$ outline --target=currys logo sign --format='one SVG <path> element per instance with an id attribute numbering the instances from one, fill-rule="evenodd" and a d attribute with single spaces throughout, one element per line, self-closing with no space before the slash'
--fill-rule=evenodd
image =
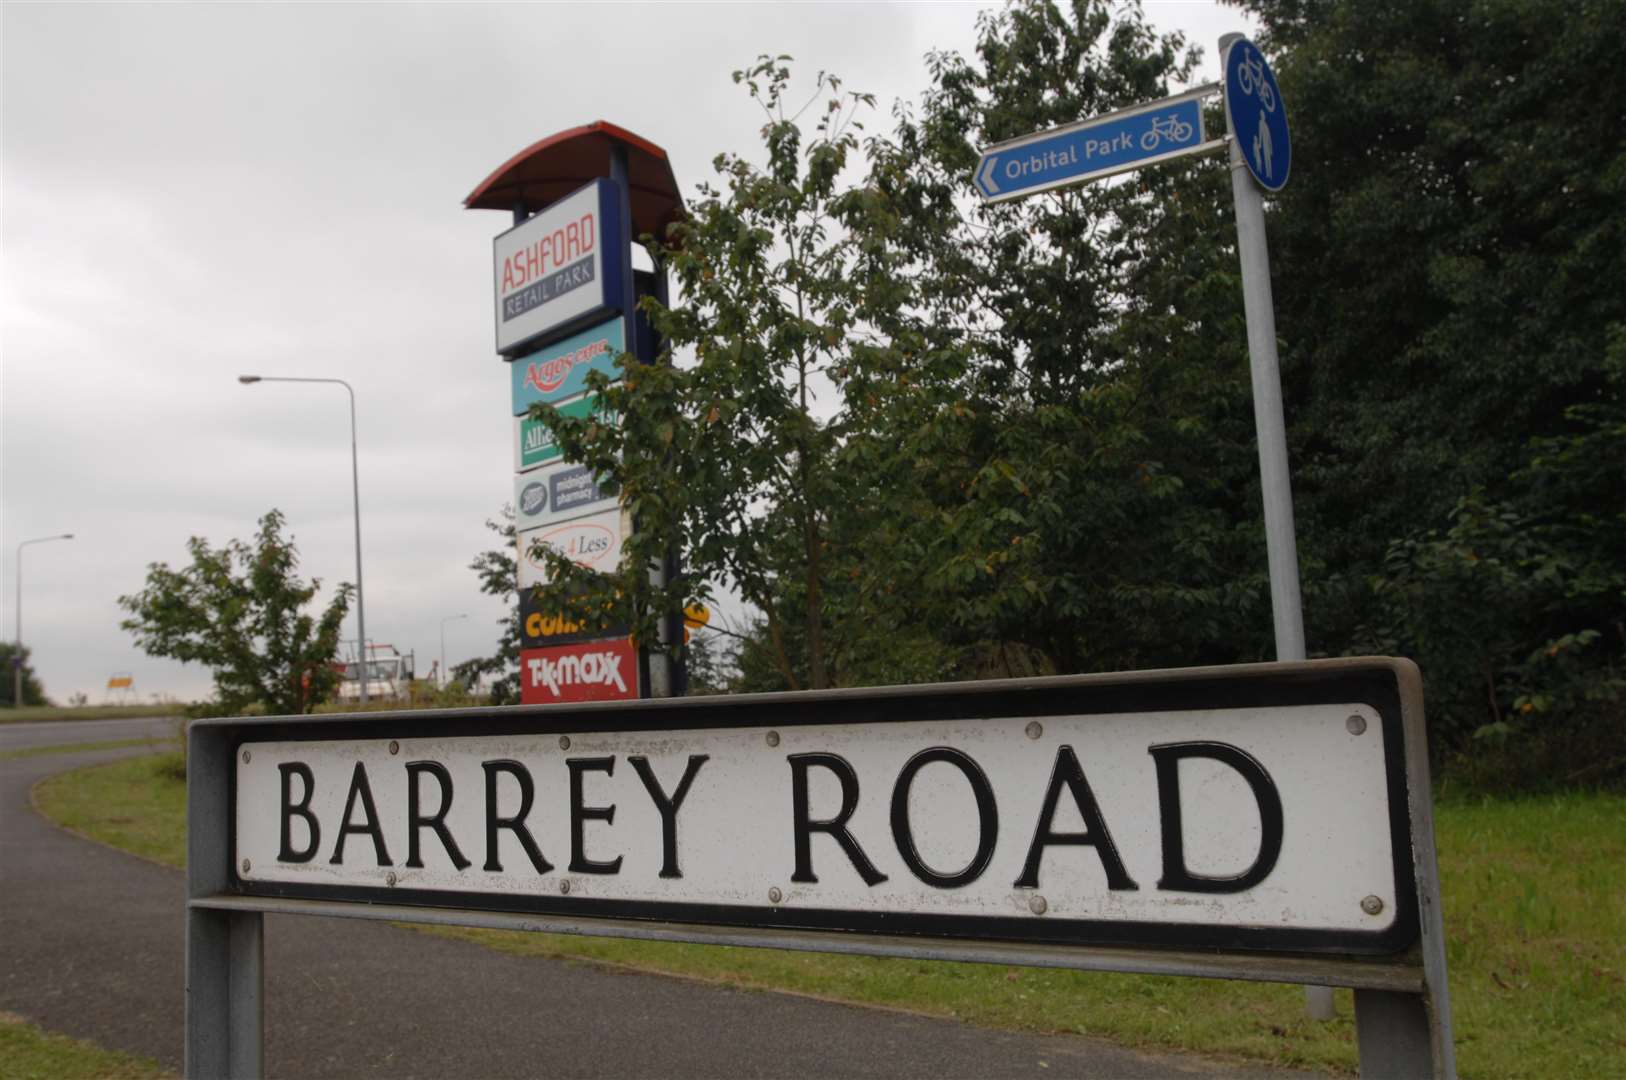
<path id="1" fill-rule="evenodd" d="M 637 652 L 628 640 L 620 639 L 548 648 L 522 650 L 520 654 L 522 704 L 543 704 L 627 699 L 639 697 Z"/>
<path id="2" fill-rule="evenodd" d="M 587 373 L 602 370 L 612 381 L 620 377 L 617 362 L 625 347 L 623 321 L 618 317 L 513 361 L 511 365 L 512 407 L 514 415 L 522 415 L 534 403 L 553 403 L 580 394 L 586 389 Z"/>
<path id="3" fill-rule="evenodd" d="M 613 572 L 619 565 L 627 524 L 623 511 L 617 508 L 565 524 L 522 532 L 517 535 L 519 584 L 522 589 L 547 582 L 546 563 L 541 549 L 549 549 L 582 566 L 601 572 Z"/>
<path id="4" fill-rule="evenodd" d="M 499 353 L 510 357 L 527 345 L 620 306 L 627 249 L 620 232 L 618 188 L 610 181 L 598 178 L 494 239 L 494 278 L 496 302 L 496 346 Z"/>

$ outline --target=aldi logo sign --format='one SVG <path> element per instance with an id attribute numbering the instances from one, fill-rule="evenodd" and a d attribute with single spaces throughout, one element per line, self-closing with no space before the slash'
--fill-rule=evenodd
<path id="1" fill-rule="evenodd" d="M 631 699 L 639 696 L 637 652 L 628 640 L 620 639 L 520 651 L 522 705 Z"/>
<path id="2" fill-rule="evenodd" d="M 617 187 L 610 180 L 598 179 L 494 239 L 496 350 L 506 357 L 621 305 L 625 240 L 620 234 Z"/>
<path id="3" fill-rule="evenodd" d="M 625 348 L 623 320 L 618 317 L 515 360 L 511 363 L 512 408 L 515 415 L 523 414 L 535 403 L 555 403 L 585 392 L 587 374 L 591 371 L 602 371 L 613 380 L 619 378 L 618 360 Z"/>

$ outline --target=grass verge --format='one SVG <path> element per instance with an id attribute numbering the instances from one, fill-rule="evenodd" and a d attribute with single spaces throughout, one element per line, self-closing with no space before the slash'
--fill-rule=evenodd
<path id="1" fill-rule="evenodd" d="M 1626 1076 L 1626 1037 L 1618 1031 L 1626 1000 L 1626 800 L 1618 795 L 1570 794 L 1536 799 L 1448 799 L 1436 811 L 1459 1068 L 1465 1078 Z M 427 931 L 518 954 L 603 963 L 942 1015 L 992 1027 L 1101 1036 L 1139 1047 L 1198 1051 L 1287 1065 L 1347 1071 L 1355 1069 L 1351 996 L 1338 992 L 1339 1019 L 1326 1025 L 1305 1019 L 1302 988 L 1294 986 L 1076 972 L 449 928 Z M 138 758 L 54 777 L 37 788 L 36 801 L 47 815 L 95 838 L 177 867 L 184 863 L 184 792 L 177 754 Z"/>
<path id="2" fill-rule="evenodd" d="M 178 868 L 184 866 L 186 843 L 185 814 L 185 785 L 180 752 L 138 756 L 60 774 L 36 784 L 33 793 L 34 806 L 49 819 L 90 838 L 150 860 Z"/>
<path id="3" fill-rule="evenodd" d="M 63 707 L 59 706 L 29 706 L 0 709 L 0 724 L 53 721 L 94 720 L 130 718 L 140 718 L 183 715 L 186 708 L 184 702 L 148 705 Z"/>
<path id="4" fill-rule="evenodd" d="M 154 1061 L 103 1049 L 91 1043 L 47 1032 L 13 1014 L 0 1012 L 0 1076 L 8 1080 L 58 1080 L 65 1077 L 95 1077 L 105 1080 L 155 1080 L 173 1076 Z"/>
<path id="5" fill-rule="evenodd" d="M 169 739 L 145 738 L 141 739 L 109 740 L 84 743 L 29 747 L 19 749 L 0 751 L 0 760 L 4 760 L 87 751 L 117 749 L 142 746 L 148 747 L 175 746 L 177 740 Z"/>

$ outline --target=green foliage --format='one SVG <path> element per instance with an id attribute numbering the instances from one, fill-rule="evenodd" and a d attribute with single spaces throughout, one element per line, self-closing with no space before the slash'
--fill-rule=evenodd
<path id="1" fill-rule="evenodd" d="M 0 685 L 0 708 L 13 708 L 16 704 L 16 693 L 14 669 L 14 662 L 19 655 L 19 646 L 14 642 L 0 642 Z M 22 684 L 22 703 L 24 707 L 50 705 L 30 661 L 31 650 L 25 645 L 21 645 L 20 650 L 23 677 Z"/>
<path id="2" fill-rule="evenodd" d="M 872 366 L 892 365 L 886 385 L 872 383 L 874 436 L 848 447 L 850 458 L 875 472 L 894 509 L 873 548 L 897 554 L 853 567 L 859 578 L 915 607 L 910 621 L 960 649 L 954 676 L 1084 671 L 1255 659 L 1269 651 L 1263 552 L 1236 271 L 1227 245 L 1226 173 L 1213 158 L 1145 170 L 1132 180 L 1064 189 L 1005 205 L 967 204 L 966 187 L 982 145 L 1165 95 L 1191 75 L 1196 59 L 1178 35 L 1158 36 L 1138 8 L 1096 3 L 1022 3 L 982 16 L 975 56 L 931 55 L 933 83 L 918 119 L 903 111 L 893 137 L 870 142 L 872 196 L 853 225 L 864 230 L 869 314 L 891 330 L 891 346 Z"/>
<path id="3" fill-rule="evenodd" d="M 589 464 L 618 488 L 638 523 L 618 573 L 598 576 L 550 553 L 545 602 L 578 622 L 629 622 L 640 641 L 657 641 L 663 620 L 670 630 L 685 604 L 707 601 L 716 585 L 726 581 L 763 615 L 770 655 L 785 688 L 822 687 L 832 683 L 826 589 L 831 548 L 843 540 L 852 493 L 835 460 L 850 425 L 841 408 L 856 336 L 853 239 L 835 227 L 841 208 L 854 197 L 841 178 L 857 145 L 858 113 L 872 102 L 868 95 L 842 91 L 839 79 L 820 73 L 805 105 L 792 104 L 787 58 L 765 58 L 734 76 L 763 110 L 765 167 L 728 153 L 714 161 L 719 187 L 705 186 L 657 253 L 681 289 L 682 302 L 670 307 L 646 300 L 644 308 L 664 342 L 667 361 L 680 352 L 686 362 L 627 368 L 624 381 L 612 387 L 598 374 L 589 382 L 621 420 L 616 428 L 565 418 L 549 406 L 534 407 L 570 458 Z M 651 584 L 648 570 L 674 559 L 686 572 L 661 589 Z M 793 634 L 804 644 L 794 655 L 787 640 Z"/>
<path id="4" fill-rule="evenodd" d="M 338 683 L 334 662 L 353 587 L 342 583 L 318 618 L 303 611 L 320 589 L 319 579 L 302 582 L 297 575 L 298 557 L 292 538 L 283 536 L 284 516 L 274 509 L 261 518 L 255 542 L 232 541 L 216 549 L 197 536 L 188 541 L 191 564 L 177 571 L 162 563 L 149 564 L 146 586 L 141 592 L 119 598 L 120 605 L 132 614 L 120 624 L 148 654 L 202 664 L 212 669 L 217 701 L 204 709 L 232 715 L 254 705 L 276 714 L 302 714 L 330 696 Z"/>
<path id="5" fill-rule="evenodd" d="M 513 611 L 498 622 L 501 629 L 497 651 L 489 657 L 472 659 L 451 667 L 456 683 L 464 687 L 475 685 L 482 678 L 489 679 L 491 705 L 519 704 L 520 698 L 519 665 L 520 638 L 517 611 Z M 518 583 L 514 525 L 512 509 L 504 505 L 501 521 L 487 520 L 486 526 L 504 540 L 503 546 L 480 553 L 469 566 L 479 576 L 481 593 L 499 597 L 509 604 L 516 603 Z"/>
<path id="6" fill-rule="evenodd" d="M 1622 328 L 1626 326 L 1626 160 L 1617 107 L 1626 79 L 1612 43 L 1626 32 L 1626 10 L 1616 3 L 1577 2 L 1556 19 L 1551 6 L 1526 0 L 1426 0 L 1402 5 L 1300 0 L 1247 0 L 1265 26 L 1294 126 L 1294 179 L 1272 205 L 1271 242 L 1301 549 L 1317 571 L 1306 575 L 1306 613 L 1311 644 L 1332 653 L 1378 648 L 1416 655 L 1428 682 L 1435 751 L 1481 759 L 1504 752 L 1552 767 L 1554 780 L 1613 757 L 1617 779 L 1626 754 L 1621 677 L 1626 661 L 1626 541 L 1618 491 L 1626 459 L 1622 428 Z M 1567 762 L 1531 752 L 1567 741 L 1573 755 Z"/>

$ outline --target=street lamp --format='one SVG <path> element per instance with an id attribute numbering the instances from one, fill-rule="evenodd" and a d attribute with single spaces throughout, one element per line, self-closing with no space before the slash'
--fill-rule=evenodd
<path id="1" fill-rule="evenodd" d="M 27 545 L 60 540 L 72 540 L 75 534 L 67 533 L 22 541 L 17 546 L 16 556 L 15 639 L 15 653 L 13 657 L 14 685 L 14 708 L 21 708 L 23 704 L 23 660 L 21 627 L 22 593 L 22 549 Z"/>
<path id="2" fill-rule="evenodd" d="M 469 617 L 467 613 L 441 618 L 440 623 L 440 685 L 443 689 L 446 684 L 445 635 L 445 627 L 446 623 Z"/>
<path id="3" fill-rule="evenodd" d="M 349 384 L 342 379 L 307 377 L 278 377 L 251 375 L 238 375 L 238 381 L 245 385 L 268 382 L 330 383 L 343 386 L 349 395 L 352 435 L 353 493 L 355 527 L 356 569 L 356 594 L 359 652 L 359 698 L 362 705 L 368 701 L 368 677 L 369 673 L 364 614 L 359 497 L 359 469 L 357 457 L 355 397 Z"/>

